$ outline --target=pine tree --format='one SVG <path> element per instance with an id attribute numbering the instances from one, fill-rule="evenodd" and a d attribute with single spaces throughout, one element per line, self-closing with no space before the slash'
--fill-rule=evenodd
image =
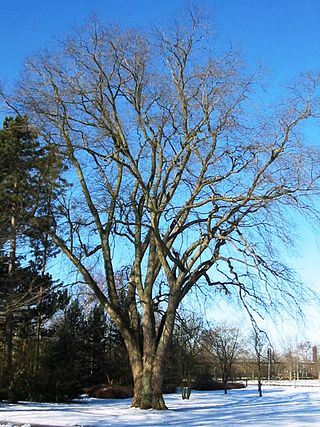
<path id="1" fill-rule="evenodd" d="M 9 275 L 6 264 L 1 263 L 0 290 L 0 309 L 5 317 L 10 311 L 12 318 L 12 350 L 11 371 L 8 371 L 6 363 L 1 363 L 0 376 L 0 385 L 3 391 L 2 397 L 11 401 L 34 399 L 38 394 L 36 387 L 38 383 L 39 360 L 37 352 L 37 321 L 40 314 L 44 325 L 46 320 L 52 319 L 59 310 L 65 307 L 68 301 L 67 291 L 62 289 L 60 284 L 55 283 L 49 274 L 44 275 L 31 267 L 23 267 L 17 264 L 15 270 Z M 41 304 L 38 303 L 40 288 L 43 296 Z M 46 335 L 46 329 L 42 327 L 41 334 Z M 8 300 L 13 303 L 8 305 Z"/>
<path id="2" fill-rule="evenodd" d="M 2 301 L 0 311 L 2 322 L 4 349 L 4 367 L 7 374 L 8 386 L 13 376 L 12 370 L 14 329 L 15 319 L 27 304 L 26 297 L 31 298 L 31 304 L 35 303 L 37 297 L 40 306 L 47 280 L 45 269 L 46 262 L 50 253 L 50 241 L 48 237 L 48 230 L 55 197 L 63 190 L 64 183 L 60 178 L 62 163 L 61 159 L 50 146 L 45 146 L 40 143 L 36 129 L 29 125 L 27 117 L 23 116 L 6 118 L 0 131 L 0 242 L 2 277 Z M 36 298 L 34 285 L 21 279 L 21 272 L 30 279 L 30 273 L 39 281 Z M 38 333 L 41 328 L 41 310 L 38 310 Z M 40 269 L 42 278 L 38 279 Z M 39 341 L 37 347 L 39 353 Z"/>
<path id="3" fill-rule="evenodd" d="M 82 389 L 82 383 L 85 370 L 83 355 L 83 337 L 85 326 L 85 319 L 78 300 L 73 300 L 65 310 L 61 318 L 52 325 L 41 360 L 41 365 L 39 377 L 38 392 L 42 394 L 42 399 L 46 401 L 65 401 L 77 397 L 80 393 Z"/>

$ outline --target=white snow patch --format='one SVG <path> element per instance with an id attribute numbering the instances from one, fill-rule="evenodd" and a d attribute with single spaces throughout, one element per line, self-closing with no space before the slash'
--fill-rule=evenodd
<path id="1" fill-rule="evenodd" d="M 18 424 L 20 425 L 13 424 L 9 422 L 9 423 L 4 424 L 0 424 L 0 427 L 31 427 L 31 424 Z"/>
<path id="2" fill-rule="evenodd" d="M 58 404 L 29 403 L 11 404 L 0 404 L 0 427 L 4 425 L 14 427 L 16 423 L 21 427 L 21 423 L 38 424 L 60 426 L 74 426 L 89 427 L 116 426 L 120 427 L 157 426 L 169 425 L 174 426 L 201 426 L 216 425 L 220 427 L 241 426 L 300 426 L 320 426 L 320 387 L 264 386 L 262 399 L 258 397 L 256 387 L 250 385 L 247 389 L 231 390 L 225 396 L 222 391 L 202 392 L 193 390 L 190 400 L 182 401 L 179 394 L 166 395 L 165 398 L 169 411 L 140 410 L 136 408 L 130 408 L 130 399 L 120 400 L 84 399 L 82 403 Z M 22 427 L 30 427 L 26 424 Z"/>

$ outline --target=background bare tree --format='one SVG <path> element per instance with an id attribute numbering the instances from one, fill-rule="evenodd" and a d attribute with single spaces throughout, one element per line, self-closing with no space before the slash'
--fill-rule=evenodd
<path id="1" fill-rule="evenodd" d="M 58 46 L 28 60 L 14 95 L 17 108 L 26 112 L 47 143 L 57 145 L 69 164 L 67 176 L 74 184 L 67 201 L 62 199 L 51 232 L 52 238 L 73 264 L 121 331 L 129 356 L 134 382 L 134 398 L 132 404 L 141 408 L 166 408 L 162 396 L 163 367 L 179 304 L 194 287 L 211 287 L 237 296 L 251 313 L 294 295 L 295 276 L 279 259 L 275 244 L 292 241 L 287 215 L 294 210 L 313 213 L 312 196 L 318 195 L 319 153 L 313 146 L 304 144 L 300 131 L 304 122 L 318 113 L 318 77 L 306 76 L 290 88 L 288 98 L 268 109 L 259 107 L 254 92 L 255 78 L 245 74 L 239 57 L 234 51 L 217 56 L 211 49 L 212 43 L 203 23 L 196 13 L 170 26 L 169 30 L 149 33 L 112 27 L 93 20 Z M 124 264 L 129 270 L 122 287 L 117 286 L 116 273 Z"/>
<path id="2" fill-rule="evenodd" d="M 228 382 L 233 376 L 235 362 L 242 349 L 243 343 L 240 334 L 239 328 L 225 325 L 221 325 L 205 332 L 202 341 L 204 344 L 206 351 L 211 355 L 212 359 L 217 361 L 219 368 L 221 379 L 224 389 L 225 394 L 227 394 Z"/>
<path id="3" fill-rule="evenodd" d="M 312 346 L 309 341 L 301 342 L 295 342 L 295 343 L 289 340 L 285 343 L 282 354 L 283 377 L 288 378 L 290 381 L 295 380 L 304 379 L 311 375 L 311 372 L 318 377 L 316 366 L 313 366 L 311 370 L 310 368 L 312 365 Z"/>
<path id="4" fill-rule="evenodd" d="M 193 314 L 186 317 L 179 316 L 176 327 L 176 336 L 175 338 L 178 349 L 176 356 L 178 360 L 179 382 L 182 399 L 189 399 L 191 394 L 192 386 L 197 370 L 199 363 L 199 354 L 201 350 L 201 342 L 200 342 L 203 329 L 203 322 Z"/>
<path id="5" fill-rule="evenodd" d="M 271 351 L 270 342 L 266 333 L 262 331 L 255 327 L 253 331 L 252 339 L 253 349 L 253 353 L 256 364 L 258 388 L 259 397 L 262 397 L 262 388 L 263 370 L 263 366 L 269 365 L 271 362 Z M 267 373 L 268 380 L 270 373 L 270 366 L 267 366 L 268 374 Z"/>

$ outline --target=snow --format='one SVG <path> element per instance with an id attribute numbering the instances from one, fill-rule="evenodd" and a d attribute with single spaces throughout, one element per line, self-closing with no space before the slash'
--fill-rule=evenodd
<path id="1" fill-rule="evenodd" d="M 215 391 L 207 392 L 193 391 L 190 400 L 181 400 L 180 394 L 166 395 L 165 398 L 169 411 L 140 410 L 136 408 L 130 408 L 130 399 L 120 400 L 85 399 L 82 403 L 58 404 L 46 404 L 25 402 L 17 404 L 0 404 L 0 427 L 8 424 L 12 427 L 26 423 L 54 426 L 81 426 L 86 427 L 109 426 L 128 427 L 169 425 L 174 426 L 204 426 L 213 425 L 221 427 L 244 426 L 319 426 L 320 422 L 320 382 L 315 382 L 312 387 L 306 384 L 302 386 L 263 386 L 263 398 L 258 397 L 256 387 L 251 385 L 246 389 L 232 390 L 225 396 L 222 391 Z M 24 424 L 23 427 L 30 427 L 29 424 Z"/>

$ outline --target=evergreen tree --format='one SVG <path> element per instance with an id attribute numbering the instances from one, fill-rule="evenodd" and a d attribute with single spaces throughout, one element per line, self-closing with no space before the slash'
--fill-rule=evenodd
<path id="1" fill-rule="evenodd" d="M 43 355 L 41 359 L 41 366 L 38 380 L 39 382 L 38 387 L 39 399 L 47 401 L 63 401 L 71 399 L 78 396 L 82 389 L 82 379 L 85 373 L 85 368 L 83 353 L 83 338 L 85 327 L 85 319 L 78 300 L 71 302 L 64 312 L 62 317 L 55 322 L 51 329 L 51 333 L 48 334 L 48 338 Z"/>
<path id="2" fill-rule="evenodd" d="M 110 318 L 111 317 L 107 316 L 107 326 L 106 349 L 106 357 L 107 367 L 106 374 L 103 376 L 105 377 L 107 373 L 107 380 L 111 383 L 122 385 L 129 385 L 133 382 L 130 368 L 128 355 L 125 346 L 122 336 L 118 329 Z"/>
<path id="3" fill-rule="evenodd" d="M 62 163 L 61 159 L 50 146 L 45 146 L 40 143 L 36 129 L 29 125 L 27 117 L 19 116 L 15 118 L 6 118 L 0 131 L 0 241 L 2 298 L 0 308 L 1 321 L 3 338 L 3 369 L 6 373 L 8 388 L 14 377 L 13 366 L 13 354 L 15 327 L 16 319 L 22 317 L 26 307 L 38 303 L 38 316 L 37 320 L 38 340 L 36 347 L 38 354 L 40 346 L 39 340 L 41 327 L 41 314 L 43 310 L 39 308 L 46 293 L 51 286 L 51 279 L 46 274 L 45 270 L 47 259 L 52 254 L 48 231 L 51 222 L 53 203 L 58 194 L 63 190 L 64 183 L 60 178 Z"/>
<path id="4" fill-rule="evenodd" d="M 48 153 L 47 149 L 41 146 L 37 138 L 36 130 L 29 125 L 27 118 L 19 116 L 15 118 L 6 118 L 3 124 L 3 128 L 0 132 L 0 209 L 2 245 L 10 240 L 10 254 L 15 257 L 16 242 L 17 238 L 22 236 L 30 226 L 32 218 L 35 216 L 37 210 L 41 205 L 43 199 L 45 182 L 49 178 L 51 166 L 48 165 Z"/>
<path id="5" fill-rule="evenodd" d="M 29 399 L 33 392 L 35 378 L 37 374 L 39 362 L 37 342 L 37 321 L 40 315 L 44 321 L 52 318 L 57 311 L 66 305 L 68 299 L 66 290 L 61 289 L 61 284 L 55 283 L 49 274 L 43 274 L 37 271 L 32 267 L 22 267 L 18 262 L 13 272 L 9 273 L 7 264 L 2 256 L 0 260 L 0 311 L 2 315 L 0 319 L 0 343 L 2 350 L 0 370 L 0 381 L 1 397 L 13 401 L 20 399 Z M 10 365 L 10 370 L 8 370 L 8 356 L 6 321 L 9 313 L 11 317 L 11 333 L 12 341 Z M 42 297 L 41 305 L 39 303 L 40 289 Z"/>
<path id="6" fill-rule="evenodd" d="M 85 374 L 83 380 L 83 385 L 88 386 L 96 385 L 102 382 L 106 376 L 107 366 L 106 354 L 107 338 L 107 325 L 105 311 L 99 306 L 95 305 L 91 310 L 86 321 L 85 329 L 83 332 L 83 354 L 85 362 Z"/>

